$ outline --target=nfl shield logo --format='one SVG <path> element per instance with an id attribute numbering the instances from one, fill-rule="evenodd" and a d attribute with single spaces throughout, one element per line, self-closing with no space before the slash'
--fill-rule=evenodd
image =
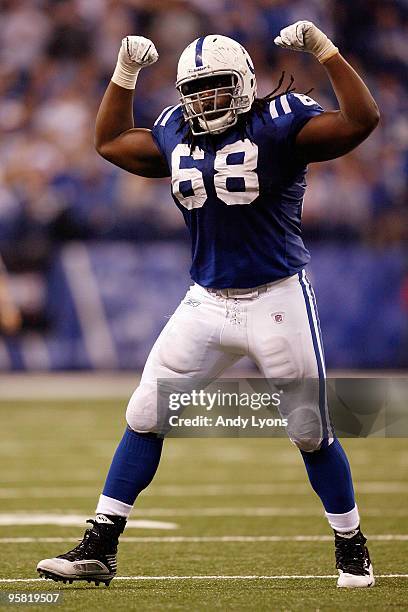
<path id="1" fill-rule="evenodd" d="M 284 319 L 284 313 L 282 312 L 276 312 L 278 313 L 274 313 L 272 316 L 275 322 L 276 323 L 278 324 L 283 323 Z"/>

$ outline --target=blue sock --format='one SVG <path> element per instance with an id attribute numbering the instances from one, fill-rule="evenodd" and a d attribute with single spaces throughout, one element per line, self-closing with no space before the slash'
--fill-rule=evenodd
<path id="1" fill-rule="evenodd" d="M 336 437 L 331 445 L 323 444 L 322 448 L 317 451 L 311 452 L 301 452 L 311 484 L 314 490 L 320 498 L 327 513 L 342 514 L 348 512 L 354 508 L 355 504 L 354 492 L 350 467 L 347 457 L 338 439 Z"/>
<path id="2" fill-rule="evenodd" d="M 139 434 L 128 427 L 114 455 L 103 490 L 104 495 L 129 505 L 133 505 L 138 494 L 149 485 L 155 474 L 159 464 L 163 442 L 163 440 L 153 433 Z"/>

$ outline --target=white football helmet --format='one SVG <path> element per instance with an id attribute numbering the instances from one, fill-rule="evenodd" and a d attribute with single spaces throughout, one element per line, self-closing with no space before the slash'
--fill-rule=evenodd
<path id="1" fill-rule="evenodd" d="M 252 60 L 244 47 L 234 40 L 226 36 L 214 34 L 199 38 L 188 45 L 181 55 L 178 64 L 176 87 L 180 94 L 181 103 L 185 119 L 189 122 L 193 134 L 198 135 L 210 133 L 215 134 L 223 132 L 237 122 L 239 114 L 249 111 L 256 95 L 256 80 Z"/>

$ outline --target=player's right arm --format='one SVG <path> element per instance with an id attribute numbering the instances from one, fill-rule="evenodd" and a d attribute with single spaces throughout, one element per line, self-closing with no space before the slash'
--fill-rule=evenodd
<path id="1" fill-rule="evenodd" d="M 133 108 L 134 91 L 138 74 L 142 68 L 154 63 L 158 58 L 158 54 L 153 43 L 144 37 L 136 36 L 128 36 L 122 40 L 115 71 L 104 95 L 97 114 L 95 130 L 95 147 L 99 154 L 112 163 L 134 174 L 146 177 L 165 177 L 170 175 L 169 168 L 165 159 L 155 143 L 150 130 L 134 127 Z"/>

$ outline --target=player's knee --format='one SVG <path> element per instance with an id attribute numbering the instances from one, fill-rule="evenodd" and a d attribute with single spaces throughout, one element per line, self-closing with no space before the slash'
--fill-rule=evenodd
<path id="1" fill-rule="evenodd" d="M 307 452 L 314 452 L 320 450 L 323 441 L 321 437 L 317 437 L 303 436 L 295 437 L 291 436 L 291 441 L 300 451 Z"/>
<path id="2" fill-rule="evenodd" d="M 158 424 L 156 395 L 154 391 L 142 385 L 136 389 L 129 401 L 126 412 L 126 419 L 127 423 L 132 430 L 142 433 L 157 432 L 157 422 Z"/>
<path id="3" fill-rule="evenodd" d="M 313 452 L 320 449 L 323 439 L 323 428 L 318 406 L 311 401 L 307 401 L 304 405 L 294 410 L 290 410 L 287 414 L 288 422 L 287 433 L 292 442 L 303 452 Z"/>

